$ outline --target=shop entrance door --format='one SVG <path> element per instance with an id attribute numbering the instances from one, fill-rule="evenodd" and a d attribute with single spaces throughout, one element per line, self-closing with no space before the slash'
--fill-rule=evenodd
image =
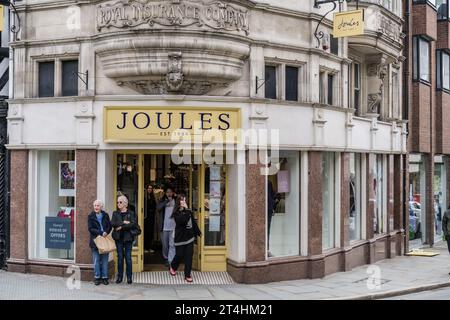
<path id="1" fill-rule="evenodd" d="M 188 200 L 189 206 L 193 211 L 203 235 L 197 239 L 194 246 L 193 269 L 201 271 L 226 271 L 227 240 L 226 233 L 228 220 L 226 195 L 227 187 L 226 165 L 188 164 L 175 165 L 171 160 L 170 151 L 146 152 L 132 152 L 124 151 L 115 153 L 116 164 L 115 181 L 115 201 L 119 194 L 123 194 L 129 198 L 129 208 L 137 213 L 142 232 L 141 236 L 137 237 L 133 246 L 132 256 L 134 272 L 167 270 L 161 251 L 161 214 L 157 212 L 154 216 L 154 223 L 148 223 L 148 218 L 153 219 L 149 209 L 148 185 L 152 185 L 157 203 L 163 196 L 165 187 L 172 186 L 175 192 L 185 194 Z M 147 238 L 151 236 L 151 241 Z"/>

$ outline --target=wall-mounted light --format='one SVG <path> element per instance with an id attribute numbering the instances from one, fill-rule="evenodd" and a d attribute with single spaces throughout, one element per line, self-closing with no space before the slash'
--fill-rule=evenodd
<path id="1" fill-rule="evenodd" d="M 13 2 L 9 0 L 0 0 L 0 5 L 7 7 L 11 7 L 13 10 L 15 15 L 16 15 L 18 23 L 16 27 L 16 25 L 11 25 L 9 30 L 15 34 L 16 34 L 20 31 L 21 25 L 20 18 L 15 6 Z"/>

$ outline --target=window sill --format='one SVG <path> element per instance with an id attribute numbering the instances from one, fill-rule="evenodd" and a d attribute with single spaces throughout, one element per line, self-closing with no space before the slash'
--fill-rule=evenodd
<path id="1" fill-rule="evenodd" d="M 428 81 L 423 79 L 413 79 L 413 83 L 418 83 L 426 85 L 431 87 L 431 82 Z"/>
<path id="2" fill-rule="evenodd" d="M 437 90 L 436 88 L 437 92 L 443 92 L 447 94 L 450 94 L 450 89 L 442 88 L 437 88 Z"/>

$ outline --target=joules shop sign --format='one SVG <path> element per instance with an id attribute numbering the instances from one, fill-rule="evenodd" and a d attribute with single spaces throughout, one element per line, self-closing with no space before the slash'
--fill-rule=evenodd
<path id="1" fill-rule="evenodd" d="M 169 27 L 172 26 L 185 27 L 193 25 L 209 28 L 216 29 L 243 31 L 248 34 L 249 26 L 248 15 L 247 11 L 236 7 L 221 1 L 204 2 L 200 1 L 176 0 L 169 1 L 141 0 L 125 0 L 121 1 L 115 1 L 97 6 L 97 27 L 100 32 L 103 28 L 114 27 L 118 28 L 133 27 L 145 24 L 150 27 L 165 26 Z"/>
<path id="2" fill-rule="evenodd" d="M 179 141 L 188 139 L 193 140 L 200 137 L 205 143 L 205 137 L 210 133 L 218 134 L 223 142 L 227 142 L 232 143 L 236 142 L 236 137 L 232 137 L 232 142 L 226 132 L 232 132 L 240 128 L 240 114 L 239 109 L 227 109 L 217 108 L 213 109 L 199 108 L 193 108 L 185 109 L 179 108 L 135 107 L 105 107 L 103 116 L 104 118 L 104 141 L 107 143 L 169 143 L 174 142 L 174 138 Z"/>

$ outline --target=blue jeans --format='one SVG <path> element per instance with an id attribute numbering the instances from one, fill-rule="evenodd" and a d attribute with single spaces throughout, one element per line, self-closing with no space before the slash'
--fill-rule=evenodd
<path id="1" fill-rule="evenodd" d="M 109 253 L 101 254 L 100 255 L 98 249 L 94 249 L 93 252 L 93 261 L 94 267 L 95 279 L 107 279 L 109 278 L 108 273 L 108 267 Z"/>
<path id="2" fill-rule="evenodd" d="M 116 241 L 117 252 L 118 256 L 118 278 L 123 279 L 123 271 L 124 267 L 123 260 L 125 256 L 126 267 L 126 271 L 127 279 L 132 279 L 132 256 L 131 258 L 133 242 L 129 241 L 130 242 L 126 242 Z"/>

